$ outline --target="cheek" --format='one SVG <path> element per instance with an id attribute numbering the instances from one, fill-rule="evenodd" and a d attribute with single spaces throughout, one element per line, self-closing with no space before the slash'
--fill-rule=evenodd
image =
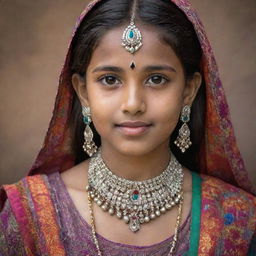
<path id="1" fill-rule="evenodd" d="M 116 108 L 115 103 L 112 98 L 101 90 L 100 91 L 96 84 L 90 86 L 89 85 L 87 90 L 88 96 L 88 101 L 91 109 L 92 119 L 94 125 L 98 133 L 102 136 L 104 136 L 109 128 L 111 123 L 112 117 L 113 119 L 113 114 Z"/>
<path id="2" fill-rule="evenodd" d="M 153 100 L 152 99 L 153 104 L 151 104 L 150 108 L 155 114 L 155 116 L 158 116 L 160 122 L 170 126 L 176 126 L 177 123 L 180 115 L 180 111 L 182 107 L 183 101 L 182 94 L 182 90 L 169 90 L 164 93 Z"/>
<path id="3" fill-rule="evenodd" d="M 110 118 L 110 116 L 107 111 L 107 110 L 97 105 L 93 105 L 91 106 L 92 120 L 93 124 L 96 130 L 101 137 L 105 137 L 110 132 L 111 128 L 111 123 L 109 122 Z"/>
<path id="4" fill-rule="evenodd" d="M 180 105 L 171 105 L 171 107 L 169 103 L 168 107 L 165 108 L 165 111 L 162 111 L 160 118 L 159 123 L 161 126 L 161 130 L 163 134 L 170 136 L 174 130 L 178 122 L 180 114 Z"/>
<path id="5" fill-rule="evenodd" d="M 159 121 L 158 129 L 160 134 L 162 134 L 161 136 L 164 140 L 170 137 L 175 129 L 175 128 L 177 125 L 179 119 L 180 111 L 180 107 L 177 107 L 178 105 L 170 107 L 170 104 L 168 108 L 166 108 L 166 111 L 162 113 L 161 118 Z"/>

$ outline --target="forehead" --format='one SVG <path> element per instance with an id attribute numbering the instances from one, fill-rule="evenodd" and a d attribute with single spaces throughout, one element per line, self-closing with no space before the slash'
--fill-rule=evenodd
<path id="1" fill-rule="evenodd" d="M 137 66 L 141 64 L 141 65 L 152 64 L 172 64 L 177 68 L 181 67 L 181 63 L 175 53 L 170 46 L 161 40 L 159 34 L 155 28 L 136 24 L 141 32 L 142 36 L 142 41 L 143 45 L 138 51 L 133 54 L 129 53 L 121 44 L 122 43 L 121 38 L 126 26 L 121 26 L 108 31 L 101 39 L 97 47 L 93 52 L 91 62 L 88 68 L 100 64 L 117 64 L 121 66 L 125 66 L 130 65 L 131 61 L 135 61 Z"/>

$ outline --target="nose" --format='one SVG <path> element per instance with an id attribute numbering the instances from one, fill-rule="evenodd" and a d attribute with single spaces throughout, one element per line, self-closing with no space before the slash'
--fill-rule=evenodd
<path id="1" fill-rule="evenodd" d="M 128 114 L 132 115 L 136 115 L 144 113 L 146 111 L 145 94 L 144 90 L 137 85 L 136 84 L 132 84 L 130 85 L 124 86 L 122 101 L 122 105 L 121 108 L 122 112 Z"/>

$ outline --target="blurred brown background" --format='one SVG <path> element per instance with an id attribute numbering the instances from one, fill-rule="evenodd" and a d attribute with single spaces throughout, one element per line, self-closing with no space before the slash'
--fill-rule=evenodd
<path id="1" fill-rule="evenodd" d="M 25 0 L 0 0 L 0 112 L 1 116 L 0 123 L 0 184 L 13 182 L 25 175 L 32 164 L 40 149 L 49 124 L 57 90 L 58 78 L 64 59 L 71 34 L 76 18 L 88 1 L 82 0 L 47 0 L 41 1 Z M 256 90 L 256 39 L 256 0 L 250 0 L 202 0 L 191 0 L 194 6 L 198 11 L 213 47 L 218 64 L 230 107 L 233 122 L 239 146 L 250 174 L 256 183 L 256 156 L 255 152 L 256 146 L 256 112 L 255 108 Z"/>

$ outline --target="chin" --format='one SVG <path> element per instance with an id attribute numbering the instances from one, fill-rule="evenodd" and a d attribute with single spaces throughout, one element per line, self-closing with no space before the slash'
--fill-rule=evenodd
<path id="1" fill-rule="evenodd" d="M 127 156 L 131 156 L 135 157 L 144 156 L 156 150 L 160 149 L 160 147 L 163 148 L 163 147 L 162 143 L 161 145 L 153 143 L 138 141 L 128 141 L 121 143 L 117 144 L 113 144 L 111 145 L 112 149 L 120 154 Z M 167 146 L 168 148 L 168 143 Z"/>

